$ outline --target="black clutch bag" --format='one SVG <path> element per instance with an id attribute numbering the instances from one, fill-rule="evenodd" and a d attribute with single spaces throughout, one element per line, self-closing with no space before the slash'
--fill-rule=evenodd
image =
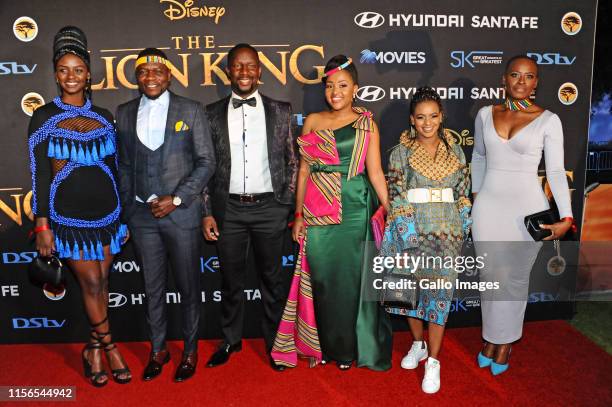
<path id="1" fill-rule="evenodd" d="M 416 309 L 419 298 L 419 289 L 418 282 L 414 273 L 407 273 L 389 272 L 384 275 L 383 280 L 386 284 L 380 295 L 380 304 L 385 307 L 402 308 L 410 310 Z"/>
<path id="2" fill-rule="evenodd" d="M 53 255 L 52 256 L 44 257 L 38 256 L 31 262 L 28 268 L 28 275 L 30 282 L 36 285 L 41 286 L 45 284 L 49 284 L 53 286 L 59 286 L 64 280 L 64 268 L 63 264 L 59 258 Z"/>
<path id="3" fill-rule="evenodd" d="M 551 235 L 553 233 L 547 229 L 541 229 L 540 226 L 544 224 L 549 225 L 557 222 L 556 215 L 552 209 L 547 210 L 532 214 L 525 217 L 524 220 L 525 225 L 529 233 L 535 241 L 540 241 L 545 238 Z"/>

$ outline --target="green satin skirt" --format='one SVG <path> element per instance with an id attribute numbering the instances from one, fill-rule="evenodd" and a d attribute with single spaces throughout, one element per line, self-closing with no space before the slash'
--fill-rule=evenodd
<path id="1" fill-rule="evenodd" d="M 367 267 L 363 267 L 364 262 L 372 263 L 364 255 L 364 241 L 373 241 L 369 219 L 378 205 L 375 193 L 365 174 L 361 174 L 347 181 L 346 175 L 342 175 L 342 221 L 340 225 L 312 226 L 307 227 L 307 257 L 310 267 L 317 326 L 323 355 L 327 359 L 341 362 L 356 361 L 358 366 L 378 370 L 386 370 L 391 367 L 392 331 L 389 317 L 382 307 L 375 301 L 366 301 L 362 299 L 363 284 L 368 280 L 363 273 L 367 272 Z"/>

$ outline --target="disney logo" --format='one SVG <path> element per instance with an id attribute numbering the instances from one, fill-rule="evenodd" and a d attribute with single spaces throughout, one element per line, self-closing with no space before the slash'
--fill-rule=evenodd
<path id="1" fill-rule="evenodd" d="M 187 0 L 182 3 L 176 0 L 160 0 L 160 3 L 168 3 L 168 8 L 162 12 L 169 20 L 179 20 L 184 18 L 197 17 L 208 17 L 214 20 L 215 24 L 218 24 L 219 20 L 225 13 L 225 7 L 212 6 L 194 7 L 194 0 Z"/>
<path id="2" fill-rule="evenodd" d="M 470 135 L 470 130 L 466 129 L 462 130 L 460 134 L 458 131 L 452 129 L 446 128 L 445 130 L 452 136 L 456 144 L 463 146 L 473 146 L 474 142 L 474 137 Z"/>

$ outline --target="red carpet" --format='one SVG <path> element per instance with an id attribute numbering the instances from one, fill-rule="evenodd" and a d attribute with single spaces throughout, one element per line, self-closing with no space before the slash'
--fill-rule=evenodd
<path id="1" fill-rule="evenodd" d="M 193 405 L 204 406 L 358 405 L 396 406 L 401 405 L 535 405 L 612 406 L 612 357 L 606 353 L 564 321 L 526 323 L 523 340 L 514 347 L 509 372 L 494 378 L 487 369 L 479 369 L 474 361 L 480 346 L 480 329 L 452 329 L 447 332 L 440 360 L 442 365 L 442 388 L 436 395 L 425 395 L 420 388 L 423 372 L 422 364 L 414 372 L 400 369 L 399 363 L 411 339 L 407 333 L 395 334 L 393 368 L 384 373 L 355 368 L 343 373 L 333 365 L 320 366 L 310 370 L 305 363 L 298 368 L 280 373 L 274 372 L 268 365 L 262 340 L 248 340 L 240 353 L 234 354 L 227 365 L 213 369 L 204 368 L 205 362 L 216 346 L 214 341 L 200 341 L 200 365 L 195 377 L 182 384 L 172 383 L 172 377 L 180 356 L 180 342 L 171 342 L 172 362 L 166 366 L 162 375 L 154 381 L 146 383 L 139 379 L 150 347 L 145 343 L 122 343 L 121 349 L 135 377 L 131 384 L 119 385 L 113 382 L 101 389 L 92 388 L 83 378 L 79 353 L 83 344 L 57 345 L 0 345 L 0 385 L 77 385 L 77 404 L 92 406 L 118 406 Z"/>

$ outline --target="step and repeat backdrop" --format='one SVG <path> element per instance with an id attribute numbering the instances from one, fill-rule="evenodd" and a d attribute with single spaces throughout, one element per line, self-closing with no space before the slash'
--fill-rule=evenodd
<path id="1" fill-rule="evenodd" d="M 37 288 L 28 283 L 26 269 L 36 253 L 26 237 L 33 224 L 26 132 L 32 111 L 57 95 L 52 62 L 52 36 L 64 25 L 77 25 L 88 35 L 94 103 L 113 112 L 119 104 L 138 96 L 133 70 L 137 53 L 146 46 L 164 49 L 173 65 L 172 91 L 207 104 L 226 96 L 231 91 L 224 70 L 228 50 L 236 43 L 247 42 L 258 48 L 263 68 L 260 91 L 271 97 L 292 102 L 295 127 L 299 128 L 308 113 L 326 109 L 320 80 L 326 60 L 340 52 L 352 57 L 360 78 L 357 104 L 372 110 L 381 129 L 383 161 L 386 167 L 389 149 L 397 143 L 401 131 L 408 127 L 410 98 L 419 86 L 430 85 L 441 94 L 446 112 L 446 125 L 469 158 L 472 150 L 474 118 L 479 108 L 504 100 L 501 76 L 508 58 L 526 52 L 539 63 L 540 78 L 536 96 L 537 103 L 559 115 L 564 125 L 567 176 L 572 193 L 574 215 L 580 225 L 582 212 L 595 26 L 596 0 L 546 1 L 424 1 L 360 0 L 329 2 L 322 1 L 160 0 L 108 1 L 80 0 L 10 2 L 2 0 L 0 10 L 0 29 L 3 46 L 0 55 L 0 86 L 2 94 L 0 134 L 0 343 L 83 341 L 89 332 L 79 289 L 71 275 L 63 289 Z M 146 340 L 142 272 L 129 243 L 113 264 L 110 279 L 110 317 L 118 340 Z M 200 331 L 202 339 L 220 336 L 220 269 L 214 246 L 203 243 L 200 260 L 202 312 Z M 556 294 L 544 292 L 531 292 L 528 319 L 562 318 L 571 314 L 571 304 L 556 302 Z M 245 334 L 254 338 L 260 334 L 261 300 L 253 262 L 244 296 L 247 306 Z M 480 324 L 478 297 L 453 301 L 449 326 Z M 170 337 L 179 337 L 179 295 L 171 282 L 167 296 Z M 288 239 L 283 264 L 289 277 L 293 271 L 295 249 Z M 542 187 L 551 196 L 542 170 Z"/>

